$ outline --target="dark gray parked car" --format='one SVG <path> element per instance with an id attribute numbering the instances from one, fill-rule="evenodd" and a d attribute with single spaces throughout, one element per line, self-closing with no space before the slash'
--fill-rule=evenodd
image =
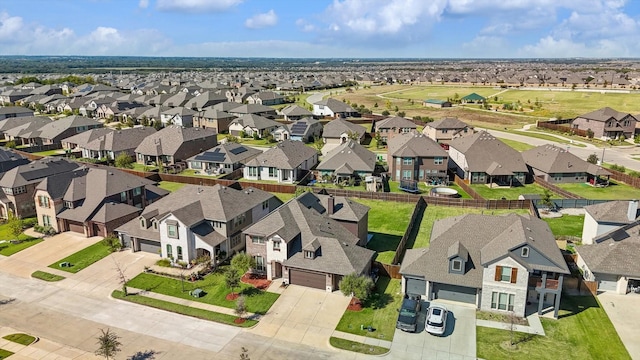
<path id="1" fill-rule="evenodd" d="M 415 299 L 405 298 L 402 303 L 402 305 L 399 310 L 399 314 L 396 326 L 399 330 L 410 332 L 415 332 L 417 328 L 418 313 L 420 312 L 420 301 Z"/>

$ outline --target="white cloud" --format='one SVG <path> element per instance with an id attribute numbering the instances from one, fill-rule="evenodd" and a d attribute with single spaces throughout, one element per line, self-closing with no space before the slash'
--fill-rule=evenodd
<path id="1" fill-rule="evenodd" d="M 157 0 L 157 8 L 162 11 L 168 11 L 191 12 L 195 13 L 198 12 L 215 12 L 224 11 L 238 5 L 244 1 L 242 0 Z"/>
<path id="2" fill-rule="evenodd" d="M 252 29 L 258 29 L 277 25 L 278 20 L 278 16 L 272 9 L 265 13 L 258 14 L 250 18 L 246 19 L 245 23 L 245 27 Z"/>
<path id="3" fill-rule="evenodd" d="M 306 32 L 311 32 L 316 30 L 316 27 L 312 24 L 308 22 L 304 19 L 297 19 L 295 23 L 301 31 Z"/>
<path id="4" fill-rule="evenodd" d="M 14 16 L 14 18 L 5 12 L 0 12 L 0 41 L 5 40 L 10 40 L 15 39 L 15 37 L 21 30 L 23 26 L 23 21 L 21 17 Z"/>
<path id="5" fill-rule="evenodd" d="M 148 8 L 149 4 L 149 0 L 139 0 L 139 7 L 143 9 L 144 9 Z"/>

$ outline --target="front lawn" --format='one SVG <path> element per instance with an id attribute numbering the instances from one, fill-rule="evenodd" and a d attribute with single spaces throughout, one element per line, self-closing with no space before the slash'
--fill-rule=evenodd
<path id="1" fill-rule="evenodd" d="M 516 333 L 517 344 L 515 349 L 508 349 L 510 331 L 490 328 L 477 327 L 477 357 L 487 359 L 595 359 L 630 359 L 628 352 L 622 343 L 611 322 L 597 300 L 592 296 L 573 296 L 563 295 L 558 320 L 540 318 L 547 336 L 540 336 Z"/>
<path id="2" fill-rule="evenodd" d="M 241 324 L 237 324 L 233 321 L 238 317 L 232 315 L 224 314 L 187 306 L 139 295 L 132 295 L 124 296 L 123 292 L 117 290 L 112 293 L 112 297 L 118 299 L 172 312 L 201 319 L 207 320 L 240 327 L 251 327 L 258 323 L 256 320 L 247 320 Z"/>
<path id="3" fill-rule="evenodd" d="M 23 345 L 27 346 L 33 343 L 36 339 L 36 338 L 30 335 L 22 333 L 14 333 L 16 334 L 12 334 L 4 336 L 3 339 L 4 339 Z"/>
<path id="4" fill-rule="evenodd" d="M 555 185 L 565 190 L 587 199 L 617 200 L 640 199 L 640 189 L 635 188 L 623 183 L 619 183 L 614 181 L 610 181 L 610 185 L 606 187 L 594 187 L 584 183 L 578 183 L 556 184 Z"/>
<path id="5" fill-rule="evenodd" d="M 334 337 L 330 337 L 330 345 L 336 348 L 345 350 L 355 352 L 361 353 L 369 355 L 380 355 L 388 353 L 389 349 L 373 345 L 368 345 L 363 343 L 355 342 L 350 340 Z"/>
<path id="6" fill-rule="evenodd" d="M 392 341 L 395 331 L 395 327 L 398 314 L 397 311 L 401 306 L 402 296 L 399 294 L 401 289 L 401 284 L 400 280 L 384 277 L 380 277 L 376 284 L 376 291 L 364 302 L 362 311 L 354 311 L 346 310 L 335 330 L 358 335 L 372 337 L 388 341 Z M 372 333 L 367 330 L 368 325 L 375 329 Z M 366 329 L 361 331 L 361 325 Z"/>
<path id="7" fill-rule="evenodd" d="M 17 237 L 20 242 L 15 244 L 10 241 L 12 240 L 0 240 L 0 255 L 10 256 L 16 253 L 39 243 L 44 240 L 40 238 L 35 238 L 22 234 Z"/>
<path id="8" fill-rule="evenodd" d="M 72 273 L 76 273 L 111 254 L 111 248 L 102 241 L 98 241 L 98 242 L 64 258 L 55 262 L 48 267 L 51 268 L 60 270 Z M 70 263 L 70 267 L 59 267 L 62 262 L 66 262 Z"/>
<path id="9" fill-rule="evenodd" d="M 55 282 L 63 280 L 65 277 L 58 275 L 45 272 L 41 271 L 35 271 L 35 272 L 31 274 L 31 277 L 45 281 L 51 282 Z"/>
<path id="10" fill-rule="evenodd" d="M 469 186 L 484 198 L 488 200 L 496 200 L 500 199 L 513 200 L 517 200 L 519 195 L 528 194 L 544 194 L 544 188 L 534 183 L 532 184 L 527 184 L 522 186 L 506 187 L 496 187 L 490 188 L 485 184 L 473 184 Z M 552 193 L 552 198 L 558 198 L 557 195 Z"/>
<path id="11" fill-rule="evenodd" d="M 1 360 L 5 359 L 14 354 L 13 352 L 0 348 L 0 360 Z"/>
<path id="12" fill-rule="evenodd" d="M 126 285 L 139 289 L 158 293 L 179 298 L 201 302 L 229 308 L 235 308 L 236 301 L 229 301 L 224 298 L 232 291 L 225 284 L 223 271 L 218 271 L 208 275 L 202 280 L 191 282 L 152 274 L 142 273 L 130 280 Z M 277 299 L 279 294 L 262 291 L 248 284 L 241 283 L 239 288 L 234 289 L 234 292 L 239 292 L 246 296 L 246 301 L 247 311 L 252 313 L 265 314 Z M 202 289 L 205 293 L 204 297 L 196 298 L 189 295 L 189 291 L 198 288 Z"/>
<path id="13" fill-rule="evenodd" d="M 563 214 L 563 216 L 558 218 L 543 218 L 544 221 L 547 222 L 553 233 L 556 237 L 565 236 L 572 236 L 580 238 L 582 235 L 583 226 L 585 215 L 569 215 Z"/>

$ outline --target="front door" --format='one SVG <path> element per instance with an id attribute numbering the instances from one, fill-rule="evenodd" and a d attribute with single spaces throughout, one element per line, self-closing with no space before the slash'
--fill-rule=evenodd
<path id="1" fill-rule="evenodd" d="M 274 278 L 281 278 L 282 276 L 282 264 L 278 262 L 276 262 L 275 265 L 275 271 Z"/>

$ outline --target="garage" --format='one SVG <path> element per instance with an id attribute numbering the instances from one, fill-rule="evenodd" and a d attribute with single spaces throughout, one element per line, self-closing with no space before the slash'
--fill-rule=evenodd
<path id="1" fill-rule="evenodd" d="M 69 231 L 78 233 L 83 234 L 84 234 L 84 226 L 82 222 L 69 221 L 68 219 L 67 223 L 69 230 Z"/>
<path id="2" fill-rule="evenodd" d="M 616 291 L 617 289 L 618 276 L 616 275 L 604 274 L 598 274 L 597 278 L 598 282 L 598 290 L 603 291 Z"/>
<path id="3" fill-rule="evenodd" d="M 466 287 L 447 284 L 437 283 L 433 283 L 433 287 L 434 299 L 442 299 L 461 302 L 467 303 L 476 304 L 476 300 L 477 288 L 472 288 Z"/>
<path id="4" fill-rule="evenodd" d="M 289 283 L 292 284 L 325 290 L 326 284 L 326 275 L 323 273 L 315 272 L 301 269 L 297 269 L 289 268 Z"/>
<path id="5" fill-rule="evenodd" d="M 157 254 L 161 253 L 160 252 L 161 247 L 160 246 L 160 242 L 143 239 L 137 239 L 138 246 L 140 251 Z"/>
<path id="6" fill-rule="evenodd" d="M 410 296 L 415 295 L 426 295 L 426 280 L 422 279 L 411 278 L 407 277 L 406 282 L 405 293 Z"/>

